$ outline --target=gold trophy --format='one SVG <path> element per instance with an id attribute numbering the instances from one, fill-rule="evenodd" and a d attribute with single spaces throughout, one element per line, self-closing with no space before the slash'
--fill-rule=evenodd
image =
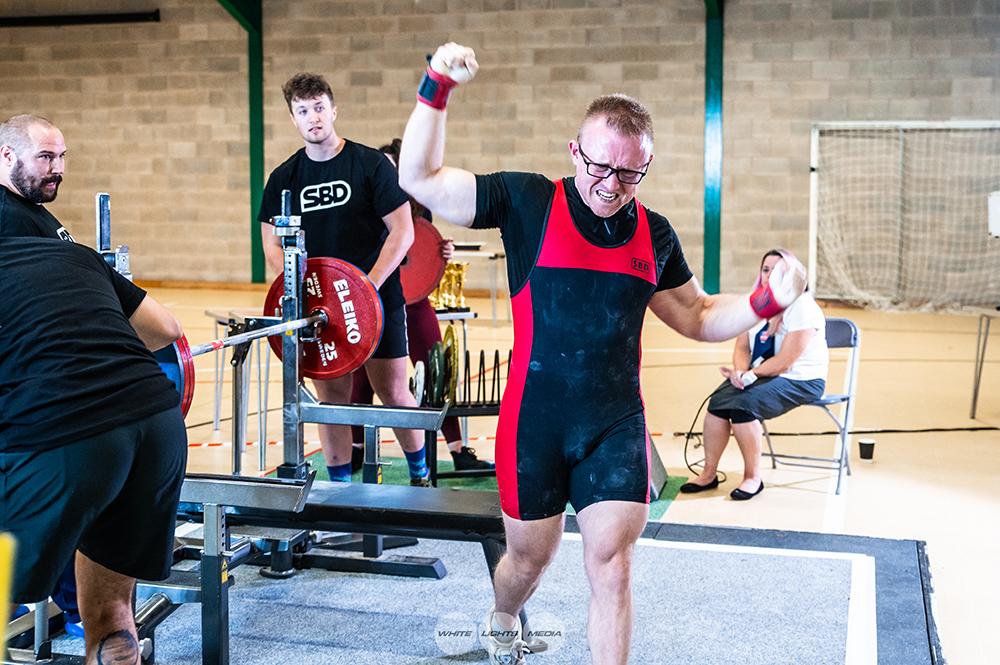
<path id="1" fill-rule="evenodd" d="M 434 309 L 437 310 L 444 309 L 442 299 L 441 286 L 444 280 L 444 276 L 442 276 L 442 280 L 434 290 L 428 297 L 429 301 Z"/>
<path id="2" fill-rule="evenodd" d="M 444 309 L 450 310 L 461 309 L 467 309 L 466 301 L 463 291 L 469 264 L 465 263 L 449 262 L 446 266 L 441 281 L 436 289 L 428 298 L 434 308 L 439 310 Z"/>
<path id="3" fill-rule="evenodd" d="M 447 298 L 447 285 L 449 280 L 450 262 L 445 267 L 442 277 L 438 285 L 429 297 L 432 306 L 437 310 L 444 310 L 448 309 Z"/>
<path id="4" fill-rule="evenodd" d="M 457 299 L 455 295 L 455 273 L 456 263 L 449 262 L 446 268 L 442 284 L 442 293 L 443 304 L 445 308 L 451 310 L 455 308 Z"/>
<path id="5" fill-rule="evenodd" d="M 466 281 L 469 264 L 468 262 L 455 263 L 455 269 L 453 276 L 453 296 L 455 300 L 454 308 L 466 310 L 467 308 L 466 300 L 464 294 L 464 285 Z"/>

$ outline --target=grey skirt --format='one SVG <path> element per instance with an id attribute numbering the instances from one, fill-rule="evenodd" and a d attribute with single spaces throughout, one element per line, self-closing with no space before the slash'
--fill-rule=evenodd
<path id="1" fill-rule="evenodd" d="M 783 414 L 795 407 L 814 401 L 823 395 L 825 388 L 824 379 L 805 380 L 791 380 L 780 376 L 761 378 L 743 390 L 736 389 L 728 380 L 723 382 L 710 397 L 708 411 L 718 417 L 737 423 L 771 419 Z"/>

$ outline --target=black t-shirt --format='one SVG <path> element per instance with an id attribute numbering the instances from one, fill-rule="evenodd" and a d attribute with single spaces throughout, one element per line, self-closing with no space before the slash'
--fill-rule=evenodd
<path id="1" fill-rule="evenodd" d="M 180 397 L 151 354 L 137 336 L 128 320 L 145 296 L 145 291 L 117 275 L 98 253 L 82 245 L 45 238 L 0 238 L 0 441 L 0 451 L 55 448 L 106 431 L 176 406 Z"/>
<path id="2" fill-rule="evenodd" d="M 408 201 L 408 196 L 399 186 L 397 173 L 390 161 L 380 152 L 346 139 L 343 148 L 334 158 L 323 162 L 315 162 L 307 156 L 303 147 L 271 173 L 264 191 L 258 219 L 263 222 L 281 213 L 281 191 L 287 188 L 291 193 L 291 215 L 300 215 L 306 239 L 306 249 L 309 256 L 342 258 L 368 273 L 374 266 L 389 232 L 382 218 Z M 397 269 L 385 281 L 379 290 L 385 307 L 402 307 L 404 299 Z"/>
<path id="3" fill-rule="evenodd" d="M 73 242 L 72 236 L 59 222 L 55 217 L 42 206 L 31 202 L 3 186 L 0 186 L 0 237 L 32 237 L 57 238 Z"/>
<path id="4" fill-rule="evenodd" d="M 34 204 L 0 185 L 0 237 L 34 237 L 58 239 L 69 242 L 75 242 L 74 238 L 58 221 L 53 215 L 40 205 Z M 131 310 L 133 312 L 147 292 L 133 285 L 131 281 L 116 271 L 112 271 L 112 278 L 115 283 L 114 287 L 117 291 L 126 290 L 130 287 L 137 289 L 142 295 Z"/>
<path id="5" fill-rule="evenodd" d="M 476 175 L 477 207 L 473 228 L 499 228 L 503 238 L 511 293 L 517 293 L 525 284 L 541 250 L 545 227 L 555 188 L 552 181 L 540 174 L 517 172 L 500 172 L 487 175 Z M 638 219 L 635 199 L 609 218 L 602 218 L 594 214 L 579 195 L 572 176 L 562 180 L 571 216 L 576 227 L 589 242 L 601 247 L 616 247 L 628 242 L 636 228 Z M 647 208 L 647 216 L 656 259 L 657 291 L 680 287 L 693 277 L 684 257 L 678 237 L 666 218 Z"/>

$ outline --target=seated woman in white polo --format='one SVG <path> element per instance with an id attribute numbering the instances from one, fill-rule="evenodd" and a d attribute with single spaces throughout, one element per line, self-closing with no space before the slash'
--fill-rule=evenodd
<path id="1" fill-rule="evenodd" d="M 782 313 L 760 324 L 745 335 L 737 336 L 732 367 L 719 368 L 726 379 L 710 397 L 703 427 L 705 456 L 704 467 L 700 475 L 680 488 L 681 493 L 695 493 L 715 489 L 720 485 L 717 473 L 719 461 L 732 433 L 740 448 L 744 462 L 744 480 L 729 494 L 733 500 L 747 500 L 760 493 L 764 486 L 759 474 L 762 430 L 761 420 L 774 418 L 800 405 L 814 401 L 823 395 L 829 362 L 824 314 L 808 290 Z M 789 252 L 774 248 L 763 256 L 756 283 L 766 283 L 773 266 Z"/>

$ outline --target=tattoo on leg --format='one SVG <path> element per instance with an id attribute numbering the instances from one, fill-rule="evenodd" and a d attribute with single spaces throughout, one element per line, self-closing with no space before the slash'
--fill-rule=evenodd
<path id="1" fill-rule="evenodd" d="M 138 645 L 134 637 L 127 630 L 120 630 L 108 635 L 100 641 L 97 651 L 97 665 L 133 665 L 138 662 L 139 652 Z"/>

